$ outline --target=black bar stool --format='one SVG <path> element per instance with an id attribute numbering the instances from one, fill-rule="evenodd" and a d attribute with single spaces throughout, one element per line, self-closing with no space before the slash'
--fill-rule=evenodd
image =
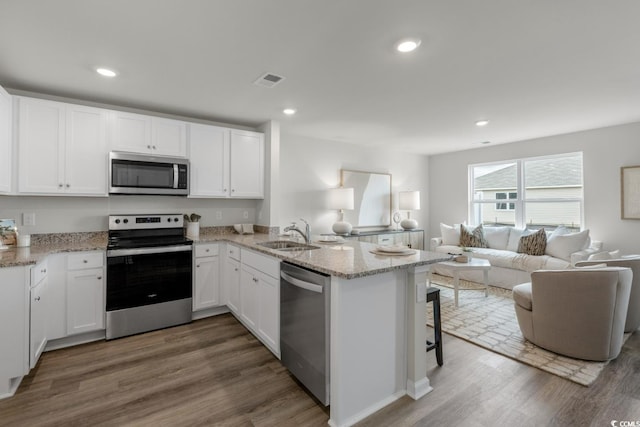
<path id="1" fill-rule="evenodd" d="M 436 358 L 439 366 L 443 366 L 442 336 L 441 329 L 440 300 L 439 296 L 440 294 L 440 289 L 433 287 L 428 287 L 426 294 L 426 302 L 433 302 L 434 328 L 434 341 L 432 342 L 428 340 L 426 342 L 426 350 L 427 352 L 434 349 L 436 350 Z"/>

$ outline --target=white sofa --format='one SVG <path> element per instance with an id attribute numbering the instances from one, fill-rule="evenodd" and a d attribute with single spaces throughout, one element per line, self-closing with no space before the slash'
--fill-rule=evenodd
<path id="1" fill-rule="evenodd" d="M 602 242 L 593 241 L 588 237 L 589 230 L 585 230 L 579 233 L 570 233 L 565 229 L 560 227 L 552 233 L 547 232 L 547 247 L 544 255 L 535 256 L 517 252 L 520 238 L 531 231 L 510 227 L 484 227 L 483 232 L 489 248 L 470 248 L 472 257 L 490 260 L 492 267 L 489 273 L 489 284 L 511 290 L 516 284 L 531 282 L 531 273 L 536 270 L 560 270 L 572 267 L 576 262 L 588 259 L 590 255 L 602 252 Z M 441 236 L 432 238 L 430 242 L 430 251 L 453 254 L 463 254 L 463 249 L 459 244 L 459 225 L 449 226 L 441 223 Z M 483 279 L 481 271 L 462 271 L 459 278 L 481 283 Z M 450 275 L 448 271 L 439 267 L 436 263 L 432 268 L 432 272 L 443 275 Z"/>

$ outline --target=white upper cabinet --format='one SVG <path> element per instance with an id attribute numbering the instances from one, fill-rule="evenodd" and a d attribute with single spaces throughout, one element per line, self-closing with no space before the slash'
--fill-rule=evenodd
<path id="1" fill-rule="evenodd" d="M 190 192 L 190 197 L 229 197 L 229 144 L 230 130 L 225 128 L 198 124 L 189 124 Z"/>
<path id="2" fill-rule="evenodd" d="M 107 112 L 101 109 L 72 105 L 66 107 L 66 136 L 65 159 L 65 191 L 76 194 L 95 195 L 106 195 L 107 181 L 107 167 L 108 163 L 107 156 Z"/>
<path id="3" fill-rule="evenodd" d="M 264 134 L 256 132 L 236 130 L 214 126 L 195 124 L 190 124 L 189 146 L 190 150 L 190 197 L 225 197 L 252 199 L 264 197 Z"/>
<path id="4" fill-rule="evenodd" d="M 261 133 L 246 131 L 230 130 L 230 177 L 231 197 L 242 198 L 264 198 L 264 135 Z"/>
<path id="5" fill-rule="evenodd" d="M 0 86 L 0 153 L 3 153 L 0 156 L 0 193 L 9 193 L 13 189 L 11 184 L 12 178 L 13 153 L 12 146 L 12 100 L 10 95 Z"/>
<path id="6" fill-rule="evenodd" d="M 117 111 L 112 111 L 110 122 L 110 150 L 179 157 L 186 157 L 186 123 L 181 121 Z"/>
<path id="7" fill-rule="evenodd" d="M 106 132 L 107 114 L 105 110 L 44 100 L 20 97 L 18 101 L 18 192 L 24 194 L 82 195 L 93 196 L 107 196 L 107 157 Z"/>

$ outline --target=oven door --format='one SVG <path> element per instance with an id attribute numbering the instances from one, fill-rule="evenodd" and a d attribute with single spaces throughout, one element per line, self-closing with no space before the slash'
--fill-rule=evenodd
<path id="1" fill-rule="evenodd" d="M 192 245 L 180 245 L 179 246 L 113 250 L 107 251 L 107 272 L 106 311 L 112 311 L 183 299 L 192 297 Z"/>

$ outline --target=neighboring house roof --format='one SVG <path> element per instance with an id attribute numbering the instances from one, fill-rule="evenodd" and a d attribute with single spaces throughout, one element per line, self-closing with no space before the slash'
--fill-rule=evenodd
<path id="1" fill-rule="evenodd" d="M 534 161 L 537 166 L 526 171 L 526 183 L 527 187 L 549 187 L 582 186 L 582 162 L 580 156 L 573 156 L 554 159 L 546 159 L 543 161 Z M 514 164 L 487 174 L 475 179 L 475 190 L 492 189 L 504 189 L 515 188 L 516 164 Z"/>

